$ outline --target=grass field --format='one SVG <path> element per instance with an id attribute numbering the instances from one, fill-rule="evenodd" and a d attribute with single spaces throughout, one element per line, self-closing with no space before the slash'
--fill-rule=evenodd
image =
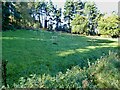
<path id="1" fill-rule="evenodd" d="M 7 31 L 2 33 L 2 57 L 4 60 L 8 60 L 7 69 L 7 83 L 12 85 L 15 81 L 16 83 L 20 77 L 26 77 L 30 75 L 31 74 L 49 74 L 53 76 L 60 71 L 64 73 L 67 69 L 71 69 L 74 66 L 78 65 L 82 68 L 84 67 L 88 67 L 88 61 L 93 63 L 99 58 L 102 56 L 106 55 L 110 52 L 108 51 L 115 51 L 117 50 L 117 46 L 118 44 L 116 39 L 104 39 L 92 37 L 88 37 L 84 36 L 74 35 L 63 33 L 57 32 L 37 31 L 32 31 L 34 30 L 29 31 L 23 30 L 19 30 L 15 31 Z"/>

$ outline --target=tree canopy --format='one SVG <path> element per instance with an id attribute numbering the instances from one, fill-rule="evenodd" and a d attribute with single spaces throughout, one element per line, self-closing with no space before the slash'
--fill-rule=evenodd
<path id="1" fill-rule="evenodd" d="M 63 31 L 71 33 L 78 33 L 83 34 L 83 32 L 84 32 L 88 33 L 86 34 L 95 35 L 99 33 L 95 30 L 98 29 L 100 35 L 101 34 L 108 34 L 112 36 L 116 35 L 117 36 L 118 36 L 120 31 L 119 32 L 118 23 L 119 25 L 118 15 L 115 13 L 108 17 L 106 17 L 106 14 L 102 14 L 98 9 L 95 3 L 93 2 L 83 2 L 80 0 L 66 0 L 65 4 L 64 5 L 64 11 L 62 11 L 62 8 L 57 8 L 59 7 L 55 6 L 51 0 L 49 0 L 49 3 L 43 0 L 39 2 L 2 2 L 2 18 L 3 16 L 2 23 L 3 31 L 8 30 L 15 30 L 15 28 L 19 29 L 23 28 L 30 29 L 38 29 L 42 28 L 54 31 Z M 65 22 L 68 24 L 62 24 L 64 25 L 60 24 L 63 23 Z M 62 17 L 64 17 L 64 20 L 62 20 Z M 85 23 L 82 23 L 82 19 L 84 22 Z M 54 25 L 54 29 L 53 27 Z M 84 17 L 84 20 L 83 19 Z"/>

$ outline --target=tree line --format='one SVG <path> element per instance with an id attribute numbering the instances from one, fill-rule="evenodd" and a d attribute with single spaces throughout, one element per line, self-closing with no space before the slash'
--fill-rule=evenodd
<path id="1" fill-rule="evenodd" d="M 62 9 L 59 9 L 55 8 L 55 7 L 52 2 L 53 1 L 48 2 L 50 3 L 43 1 L 39 2 L 3 2 L 2 5 L 2 15 L 3 21 L 2 19 L 3 26 L 3 30 L 6 30 L 16 28 L 29 28 L 27 29 L 32 28 L 47 28 L 48 25 L 46 24 L 51 23 L 53 22 L 49 22 L 51 21 L 55 20 L 58 21 L 60 16 L 60 10 Z M 48 20 L 47 18 L 49 17 L 49 21 Z M 44 22 L 44 27 L 43 25 Z"/>
<path id="2" fill-rule="evenodd" d="M 47 2 L 43 0 L 39 1 L 41 2 L 2 2 L 2 30 L 4 31 L 9 30 L 22 29 L 20 28 L 29 29 L 37 29 L 42 28 L 51 31 L 55 30 L 56 31 L 63 31 L 71 33 L 83 34 L 88 35 L 104 34 L 108 34 L 112 36 L 114 35 L 119 36 L 120 29 L 119 28 L 120 19 L 116 13 L 115 12 L 111 14 L 112 15 L 106 18 L 106 14 L 102 14 L 98 9 L 95 3 L 93 2 L 83 2 L 80 0 L 75 1 L 73 0 L 66 0 L 63 11 L 62 8 L 59 8 L 53 4 L 54 3 L 50 0 Z M 64 16 L 64 21 L 62 21 L 62 13 Z M 53 29 L 53 24 L 56 27 L 54 28 Z M 66 22 L 66 24 L 63 23 Z"/>

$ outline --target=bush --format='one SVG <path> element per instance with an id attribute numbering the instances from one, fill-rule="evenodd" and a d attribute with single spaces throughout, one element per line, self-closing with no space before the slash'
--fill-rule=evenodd
<path id="1" fill-rule="evenodd" d="M 103 34 L 113 36 L 117 36 L 118 37 L 120 33 L 120 31 L 119 26 L 118 26 L 120 22 L 119 22 L 118 18 L 119 20 L 118 15 L 112 15 L 108 17 L 105 17 L 105 16 L 101 18 L 98 22 L 98 27 L 100 31 L 100 34 Z"/>
<path id="2" fill-rule="evenodd" d="M 76 15 L 74 19 L 73 18 L 71 25 L 72 23 L 72 33 L 83 34 L 87 34 L 88 33 L 87 26 L 88 21 L 86 17 L 84 16 Z"/>
<path id="3" fill-rule="evenodd" d="M 120 76 L 119 72 L 120 74 L 119 68 L 120 70 L 120 61 L 118 59 L 117 54 L 113 53 L 110 53 L 109 56 L 105 56 L 98 60 L 94 63 L 91 64 L 88 60 L 88 68 L 85 68 L 85 67 L 82 69 L 78 66 L 73 67 L 70 71 L 69 68 L 64 75 L 62 72 L 60 72 L 55 76 L 53 77 L 49 75 L 45 75 L 45 74 L 41 76 L 37 75 L 31 75 L 31 76 L 27 78 L 21 77 L 18 84 L 14 84 L 14 87 L 17 88 L 115 88 L 120 89 Z"/>

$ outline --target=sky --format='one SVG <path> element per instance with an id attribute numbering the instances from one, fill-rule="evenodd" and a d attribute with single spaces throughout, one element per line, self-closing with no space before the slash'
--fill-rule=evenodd
<path id="1" fill-rule="evenodd" d="M 108 13 L 109 14 L 113 12 L 111 11 L 115 11 L 118 12 L 118 3 L 120 0 L 81 0 L 84 1 L 94 1 L 96 4 L 98 8 L 98 10 L 99 10 L 103 13 Z M 58 8 L 63 8 L 64 6 L 64 4 L 66 0 L 52 0 L 52 1 L 55 6 L 56 4 Z M 45 0 L 48 1 L 50 0 Z"/>

